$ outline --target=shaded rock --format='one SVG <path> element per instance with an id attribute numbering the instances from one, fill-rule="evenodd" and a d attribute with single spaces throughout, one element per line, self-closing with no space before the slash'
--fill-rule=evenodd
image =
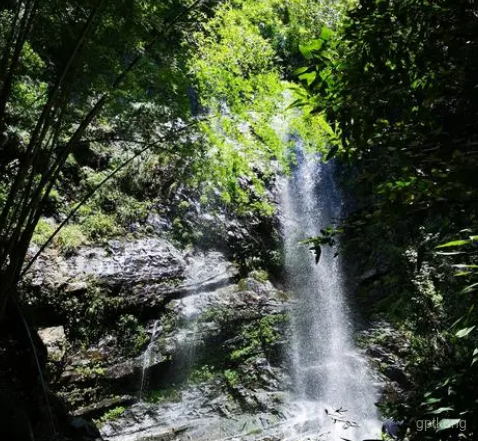
<path id="1" fill-rule="evenodd" d="M 40 329 L 38 333 L 45 346 L 47 350 L 47 356 L 49 362 L 57 362 L 63 359 L 66 352 L 66 348 L 67 342 L 63 326 L 55 326 L 57 327 L 52 327 Z"/>
<path id="2" fill-rule="evenodd" d="M 106 411 L 110 409 L 114 408 L 118 406 L 126 406 L 131 405 L 137 401 L 136 398 L 129 395 L 123 395 L 121 396 L 117 396 L 99 401 L 91 405 L 80 408 L 76 410 L 73 414 L 77 416 L 81 416 L 89 418 L 95 418 L 102 414 Z"/>
<path id="3" fill-rule="evenodd" d="M 85 440 L 85 438 L 95 440 L 102 440 L 101 434 L 95 425 L 88 421 L 82 418 L 76 417 L 71 420 L 71 426 L 75 431 L 77 435 L 82 436 Z"/>
<path id="4" fill-rule="evenodd" d="M 70 283 L 66 286 L 65 291 L 66 292 L 73 294 L 80 294 L 86 292 L 88 288 L 88 286 L 86 282 L 72 282 L 74 283 Z"/>
<path id="5" fill-rule="evenodd" d="M 384 321 L 377 321 L 372 323 L 369 329 L 361 332 L 358 336 L 359 343 L 375 368 L 376 382 L 380 387 L 381 393 L 380 402 L 403 402 L 406 391 L 411 387 L 411 382 L 406 369 L 405 362 L 406 357 L 409 351 L 409 342 L 406 336 L 394 329 L 391 325 Z"/>
<path id="6" fill-rule="evenodd" d="M 126 377 L 133 376 L 134 372 L 134 360 L 128 360 L 122 363 L 114 365 L 106 369 L 105 374 L 106 379 L 122 379 Z"/>

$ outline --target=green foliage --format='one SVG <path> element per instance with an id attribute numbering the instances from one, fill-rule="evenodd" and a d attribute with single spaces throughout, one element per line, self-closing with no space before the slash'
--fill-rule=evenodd
<path id="1" fill-rule="evenodd" d="M 260 282 L 266 282 L 269 280 L 269 276 L 267 272 L 263 270 L 255 270 L 250 273 L 250 277 Z"/>
<path id="2" fill-rule="evenodd" d="M 77 225 L 68 225 L 60 231 L 54 241 L 54 246 L 62 252 L 66 254 L 72 253 L 79 247 L 87 242 L 87 240 L 81 228 Z M 35 229 L 32 239 L 32 243 L 41 246 L 47 241 L 54 232 L 58 225 L 50 220 L 44 219 L 40 219 Z"/>
<path id="3" fill-rule="evenodd" d="M 117 419 L 123 415 L 126 410 L 123 406 L 119 406 L 109 410 L 105 413 L 98 419 L 94 420 L 95 423 L 101 426 L 102 425 L 110 421 Z"/>
<path id="4" fill-rule="evenodd" d="M 88 287 L 85 303 L 80 305 L 75 304 L 71 312 L 69 319 L 71 323 L 70 336 L 74 341 L 79 341 L 86 347 L 95 344 L 104 333 L 106 328 L 109 315 L 116 311 L 123 301 L 119 298 L 115 297 L 110 297 L 108 288 L 90 281 Z"/>
<path id="5" fill-rule="evenodd" d="M 477 158 L 474 146 L 478 133 L 476 123 L 478 112 L 475 78 L 478 72 L 478 64 L 474 55 L 478 40 L 476 6 L 466 1 L 443 0 L 439 2 L 371 0 L 362 0 L 348 12 L 334 34 L 323 27 L 316 40 L 300 47 L 307 64 L 296 72 L 298 80 L 296 105 L 313 114 L 323 114 L 328 122 L 330 140 L 327 158 L 339 157 L 349 175 L 348 187 L 360 208 L 348 216 L 343 227 L 348 250 L 359 247 L 369 267 L 385 267 L 387 273 L 370 282 L 369 292 L 381 292 L 382 311 L 401 310 L 395 319 L 411 332 L 412 353 L 407 361 L 414 391 L 394 411 L 399 418 L 425 419 L 430 415 L 440 415 L 443 421 L 465 420 L 467 429 L 440 427 L 437 432 L 425 434 L 430 439 L 471 439 L 476 425 L 471 415 L 476 414 L 478 403 L 470 391 L 476 387 L 476 366 L 473 353 L 476 347 L 476 269 L 478 254 L 476 250 L 477 206 L 475 194 Z M 424 434 L 411 430 L 411 439 L 423 439 Z"/>
<path id="6" fill-rule="evenodd" d="M 203 366 L 198 367 L 192 371 L 189 375 L 189 380 L 193 383 L 197 384 L 205 382 L 209 382 L 213 380 L 214 378 L 214 374 L 213 369 L 211 366 L 207 365 L 203 365 Z"/>
<path id="7" fill-rule="evenodd" d="M 84 218 L 81 222 L 81 228 L 86 236 L 94 241 L 105 240 L 111 238 L 120 233 L 121 229 L 117 225 L 115 216 L 106 214 L 99 212 L 100 213 L 91 214 Z"/>
<path id="8" fill-rule="evenodd" d="M 197 182 L 210 200 L 215 200 L 243 214 L 251 210 L 271 215 L 274 211 L 264 198 L 266 183 L 277 169 L 278 162 L 285 171 L 288 167 L 288 135 L 297 131 L 308 145 L 318 145 L 324 137 L 322 127 L 311 123 L 311 118 L 304 118 L 302 113 L 289 111 L 290 98 L 287 92 L 290 84 L 284 81 L 279 62 L 278 55 L 292 62 L 298 53 L 296 43 L 306 41 L 311 35 L 311 31 L 317 23 L 331 19 L 332 8 L 329 2 L 312 2 L 305 0 L 295 0 L 284 3 L 274 0 L 259 2 L 246 0 L 226 3 L 219 7 L 215 16 L 205 25 L 203 31 L 195 35 L 197 47 L 191 55 L 190 68 L 195 80 L 202 104 L 213 118 L 203 123 L 201 129 L 208 147 L 193 165 Z"/>
<path id="9" fill-rule="evenodd" d="M 97 365 L 90 365 L 86 366 L 80 366 L 74 370 L 74 371 L 83 377 L 84 377 L 88 379 L 91 379 L 105 376 L 105 371 L 104 367 Z"/>
<path id="10" fill-rule="evenodd" d="M 235 388 L 241 385 L 241 379 L 237 371 L 229 369 L 224 370 L 224 377 L 227 385 L 232 388 Z"/>
<path id="11" fill-rule="evenodd" d="M 55 225 L 53 222 L 43 219 L 41 219 L 38 223 L 36 227 L 32 238 L 32 242 L 37 245 L 41 245 L 46 242 L 56 229 Z"/>
<path id="12" fill-rule="evenodd" d="M 262 341 L 266 348 L 274 344 L 278 340 L 282 339 L 283 337 L 284 326 L 288 324 L 289 318 L 287 314 L 277 314 L 273 315 L 269 315 L 262 318 L 259 323 L 259 327 L 260 337 Z"/>
<path id="13" fill-rule="evenodd" d="M 120 348 L 121 353 L 127 356 L 136 356 L 143 350 L 149 341 L 149 337 L 143 325 L 141 325 L 136 317 L 130 314 L 129 314 L 119 316 L 115 330 Z"/>
<path id="14" fill-rule="evenodd" d="M 66 312 L 65 320 L 67 324 L 69 339 L 75 347 L 88 348 L 97 344 L 100 339 L 107 335 L 113 336 L 117 343 L 115 350 L 118 355 L 129 357 L 137 356 L 142 352 L 149 341 L 149 337 L 144 327 L 136 317 L 123 311 L 124 301 L 122 297 L 115 295 L 111 292 L 111 286 L 90 279 L 87 292 L 80 300 L 66 293 L 64 298 L 52 300 L 61 303 L 60 310 Z"/>
<path id="15" fill-rule="evenodd" d="M 171 388 L 160 390 L 156 390 L 148 391 L 147 395 L 144 398 L 145 401 L 151 403 L 160 404 L 166 402 L 181 402 L 181 393 L 177 388 L 171 387 Z"/>
<path id="16" fill-rule="evenodd" d="M 81 227 L 77 225 L 73 224 L 64 227 L 60 232 L 55 241 L 55 243 L 63 252 L 68 253 L 74 252 L 79 247 L 87 242 L 87 240 L 82 231 Z"/>
<path id="17" fill-rule="evenodd" d="M 236 363 L 242 363 L 256 356 L 262 352 L 269 354 L 273 349 L 274 344 L 282 339 L 285 326 L 287 325 L 289 318 L 287 314 L 266 315 L 256 322 L 254 322 L 244 327 L 241 332 L 241 342 L 236 349 L 231 352 L 230 356 L 230 360 Z"/>

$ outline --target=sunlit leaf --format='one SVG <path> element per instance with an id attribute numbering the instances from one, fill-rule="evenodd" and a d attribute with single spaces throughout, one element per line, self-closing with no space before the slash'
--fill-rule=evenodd
<path id="1" fill-rule="evenodd" d="M 461 289 L 460 294 L 468 294 L 472 292 L 477 290 L 478 288 L 478 283 L 475 283 L 466 287 L 462 290 Z"/>
<path id="2" fill-rule="evenodd" d="M 475 326 L 471 326 L 473 327 L 464 328 L 460 330 L 455 334 L 458 338 L 462 338 L 470 334 L 475 328 Z"/>
<path id="3" fill-rule="evenodd" d="M 297 76 L 308 71 L 309 67 L 305 66 L 307 67 L 301 67 L 293 71 L 293 75 L 297 75 Z"/>
<path id="4" fill-rule="evenodd" d="M 468 245 L 470 242 L 470 240 L 455 240 L 436 246 L 435 248 L 437 249 L 442 248 L 459 246 Z"/>
<path id="5" fill-rule="evenodd" d="M 315 72 L 311 72 L 309 73 L 305 73 L 300 75 L 299 78 L 300 80 L 305 81 L 309 87 L 315 80 L 317 76 L 317 73 Z"/>
<path id="6" fill-rule="evenodd" d="M 329 40 L 333 35 L 333 31 L 325 26 L 321 28 L 320 38 L 324 40 Z"/>
<path id="7" fill-rule="evenodd" d="M 439 414 L 450 411 L 453 411 L 454 409 L 450 407 L 442 407 L 428 413 L 433 414 Z"/>

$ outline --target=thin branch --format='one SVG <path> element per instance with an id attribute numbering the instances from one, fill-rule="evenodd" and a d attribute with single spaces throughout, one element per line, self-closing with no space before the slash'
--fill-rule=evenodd
<path id="1" fill-rule="evenodd" d="M 31 28 L 33 17 L 39 5 L 39 0 L 33 0 L 31 10 L 25 5 L 25 11 L 21 19 L 19 26 L 19 31 L 17 40 L 14 46 L 13 53 L 9 62 L 10 55 L 6 58 L 5 74 L 0 95 L 0 126 L 2 125 L 5 114 L 6 107 L 12 87 L 14 75 L 18 65 L 19 65 L 21 53 Z"/>
<path id="2" fill-rule="evenodd" d="M 0 216 L 0 231 L 4 230 L 5 223 L 12 205 L 17 194 L 24 182 L 27 174 L 32 164 L 36 159 L 48 127 L 46 123 L 64 80 L 80 50 L 92 29 L 94 21 L 102 5 L 105 0 L 99 0 L 96 6 L 90 14 L 81 34 L 60 76 L 51 92 L 48 100 L 44 107 L 31 137 L 26 154 L 27 160 L 21 167 L 9 192 L 9 195 L 3 211 Z"/>
<path id="3" fill-rule="evenodd" d="M 8 68 L 8 62 L 10 58 L 11 54 L 11 50 L 14 46 L 13 42 L 15 41 L 17 31 L 20 27 L 16 25 L 20 19 L 21 6 L 21 2 L 19 1 L 15 12 L 13 21 L 10 24 L 10 28 L 8 37 L 6 39 L 4 48 L 0 62 L 0 80 L 3 84 L 3 81 L 6 75 Z"/>

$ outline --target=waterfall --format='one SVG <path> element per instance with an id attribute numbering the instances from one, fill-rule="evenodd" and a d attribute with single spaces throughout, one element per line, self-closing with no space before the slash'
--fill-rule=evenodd
<path id="1" fill-rule="evenodd" d="M 293 294 L 291 358 L 294 392 L 293 401 L 294 410 L 290 419 L 291 439 L 301 439 L 298 434 L 308 432 L 316 434 L 320 431 L 326 439 L 338 440 L 342 437 L 354 441 L 362 440 L 366 436 L 380 440 L 379 423 L 375 403 L 377 399 L 366 360 L 356 349 L 353 342 L 353 327 L 347 302 L 341 257 L 336 255 L 336 250 L 329 246 L 322 246 L 322 251 L 318 265 L 312 252 L 300 240 L 319 235 L 321 230 L 340 218 L 342 213 L 342 200 L 334 175 L 334 165 L 321 163 L 316 155 L 307 155 L 299 151 L 297 155 L 297 163 L 282 193 L 281 214 L 285 244 L 285 255 L 288 292 Z"/>
<path id="2" fill-rule="evenodd" d="M 213 307 L 221 302 L 218 290 L 223 286 L 229 283 L 236 274 L 236 269 L 218 252 L 208 252 L 207 254 L 197 253 L 184 258 L 183 282 L 175 288 L 181 291 L 181 297 L 171 300 L 168 304 L 169 313 L 174 317 L 174 331 L 165 332 L 163 326 L 166 314 L 152 323 L 150 341 L 139 360 L 141 368 L 141 379 L 139 393 L 140 400 L 147 398 L 152 386 L 157 392 L 168 384 L 177 388 L 186 383 L 189 376 L 196 365 L 200 366 L 203 361 L 203 355 L 201 351 L 204 345 L 203 334 L 205 325 L 199 320 L 201 315 L 209 308 Z M 163 364 L 163 370 L 159 377 L 155 367 Z"/>
<path id="3" fill-rule="evenodd" d="M 159 329 L 160 324 L 160 320 L 155 320 L 153 326 L 150 341 L 143 355 L 143 359 L 141 377 L 139 396 L 140 399 L 143 399 L 143 393 L 147 387 L 148 375 L 148 370 L 152 362 L 152 355 L 154 347 L 154 343 Z"/>

